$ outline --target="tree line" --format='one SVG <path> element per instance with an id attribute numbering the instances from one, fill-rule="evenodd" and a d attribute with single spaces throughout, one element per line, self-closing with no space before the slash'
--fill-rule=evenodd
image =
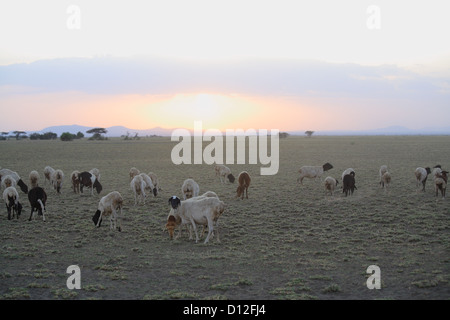
<path id="1" fill-rule="evenodd" d="M 36 140 L 54 140 L 58 138 L 57 134 L 53 132 L 39 133 L 33 133 L 28 136 L 25 131 L 20 131 L 16 131 L 8 132 L 1 132 L 0 140 L 14 139 L 19 140 L 25 139 Z M 107 133 L 107 130 L 104 128 L 94 128 L 85 132 L 93 135 L 88 140 L 106 140 L 108 139 L 102 135 Z M 72 141 L 72 140 L 84 138 L 85 135 L 80 131 L 76 134 L 68 132 L 61 133 L 60 140 L 65 141 Z"/>

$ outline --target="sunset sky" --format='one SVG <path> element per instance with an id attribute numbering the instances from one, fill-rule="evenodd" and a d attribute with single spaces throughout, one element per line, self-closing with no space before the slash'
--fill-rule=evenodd
<path id="1" fill-rule="evenodd" d="M 147 1 L 59 0 L 25 1 L 3 1 L 0 6 L 0 131 L 37 131 L 49 126 L 74 124 L 105 127 L 121 125 L 134 129 L 167 128 L 192 128 L 195 120 L 203 121 L 203 128 L 232 129 L 278 129 L 282 131 L 305 130 L 355 130 L 402 126 L 414 129 L 433 127 L 450 127 L 450 40 L 448 42 L 450 2 L 446 0 L 414 1 L 345 0 L 341 1 L 271 1 L 231 0 Z"/>

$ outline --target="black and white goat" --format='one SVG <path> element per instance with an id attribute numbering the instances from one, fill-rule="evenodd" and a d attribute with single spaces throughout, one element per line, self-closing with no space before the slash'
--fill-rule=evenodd
<path id="1" fill-rule="evenodd" d="M 102 190 L 102 186 L 95 175 L 89 172 L 85 171 L 80 173 L 79 173 L 78 177 L 80 184 L 80 192 L 83 193 L 83 187 L 86 187 L 91 188 L 91 193 L 93 196 L 94 192 L 94 187 L 99 195 Z"/>
<path id="2" fill-rule="evenodd" d="M 28 198 L 30 203 L 31 209 L 29 220 L 30 221 L 32 220 L 35 209 L 38 213 L 38 215 L 42 215 L 43 219 L 43 221 L 45 221 L 45 217 L 44 213 L 46 210 L 45 206 L 47 199 L 47 195 L 44 189 L 40 187 L 36 187 L 32 189 L 31 189 L 28 194 Z"/>

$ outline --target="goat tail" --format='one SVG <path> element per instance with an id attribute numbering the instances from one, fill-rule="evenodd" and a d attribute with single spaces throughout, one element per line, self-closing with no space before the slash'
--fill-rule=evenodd
<path id="1" fill-rule="evenodd" d="M 40 200 L 42 199 L 38 199 L 38 201 L 41 207 L 42 211 L 45 211 L 45 207 L 42 201 Z"/>

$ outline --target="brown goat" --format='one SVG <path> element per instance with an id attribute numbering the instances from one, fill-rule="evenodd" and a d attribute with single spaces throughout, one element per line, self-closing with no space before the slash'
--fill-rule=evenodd
<path id="1" fill-rule="evenodd" d="M 244 197 L 244 191 L 246 195 L 247 200 L 248 198 L 248 188 L 250 185 L 251 179 L 249 175 L 246 171 L 244 171 L 239 174 L 238 179 L 239 186 L 237 188 L 237 197 L 243 199 Z"/>

